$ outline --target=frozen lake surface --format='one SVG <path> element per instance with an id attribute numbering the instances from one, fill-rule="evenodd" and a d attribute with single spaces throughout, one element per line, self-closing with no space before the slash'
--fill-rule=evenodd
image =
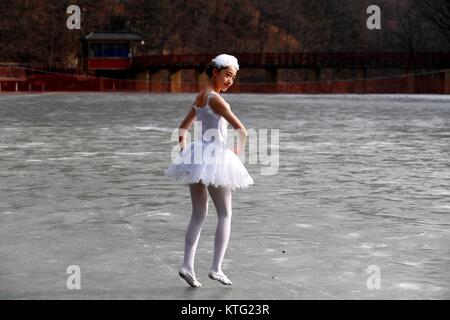
<path id="1" fill-rule="evenodd" d="M 233 282 L 233 287 L 225 287 L 206 278 L 212 259 L 213 239 L 217 218 L 212 201 L 199 243 L 196 261 L 196 274 L 204 286 L 198 289 L 188 288 L 177 273 L 182 260 L 185 230 L 191 213 L 189 189 L 163 176 L 175 143 L 170 140 L 172 131 L 178 127 L 194 98 L 195 94 L 76 94 L 54 93 L 38 95 L 0 95 L 0 298 L 5 299 L 450 299 L 450 96 L 366 95 L 289 95 L 223 94 L 247 129 L 279 129 L 279 166 L 276 175 L 261 175 L 261 163 L 245 164 L 256 183 L 248 189 L 233 192 L 232 233 L 223 269 Z M 81 290 L 68 290 L 66 268 L 78 265 L 81 271 Z M 369 285 L 379 275 L 379 289 Z"/>

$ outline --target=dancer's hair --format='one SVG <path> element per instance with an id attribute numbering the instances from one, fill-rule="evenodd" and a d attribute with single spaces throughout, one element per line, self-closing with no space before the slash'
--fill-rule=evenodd
<path id="1" fill-rule="evenodd" d="M 239 66 L 237 58 L 231 55 L 225 54 L 221 54 L 212 59 L 210 63 L 206 68 L 205 72 L 209 78 L 211 78 L 213 74 L 213 70 L 216 69 L 219 71 L 226 68 L 230 66 L 234 66 L 237 70 L 239 70 Z"/>

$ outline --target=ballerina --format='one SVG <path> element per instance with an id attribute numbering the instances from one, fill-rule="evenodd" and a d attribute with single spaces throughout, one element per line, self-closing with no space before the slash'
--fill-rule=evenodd
<path id="1" fill-rule="evenodd" d="M 246 128 L 231 110 L 230 106 L 220 95 L 220 91 L 227 91 L 234 82 L 239 68 L 238 60 L 233 56 L 226 54 L 222 54 L 215 57 L 208 66 L 205 71 L 208 76 L 208 81 L 203 89 L 198 95 L 191 109 L 179 127 L 179 136 L 180 152 L 175 160 L 166 170 L 165 175 L 189 185 L 192 204 L 192 214 L 186 231 L 185 242 L 184 259 L 179 274 L 191 287 L 200 287 L 201 283 L 197 280 L 194 269 L 194 259 L 202 227 L 208 212 L 208 191 L 216 208 L 218 219 L 215 236 L 213 262 L 208 277 L 225 285 L 232 285 L 231 280 L 223 273 L 222 266 L 230 235 L 232 210 L 232 190 L 246 188 L 255 183 L 238 156 L 244 150 L 248 135 Z M 201 138 L 186 146 L 186 133 L 196 118 L 202 124 L 202 134 Z M 228 122 L 238 133 L 238 146 L 232 150 L 226 147 Z"/>

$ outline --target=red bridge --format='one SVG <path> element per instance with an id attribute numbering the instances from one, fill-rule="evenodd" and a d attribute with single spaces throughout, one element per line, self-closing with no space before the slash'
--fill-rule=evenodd
<path id="1" fill-rule="evenodd" d="M 262 69 L 265 74 L 263 81 L 255 83 L 249 83 L 244 80 L 240 81 L 241 75 L 238 75 L 237 81 L 230 91 L 235 92 L 275 92 L 344 93 L 348 92 L 363 93 L 450 93 L 450 52 L 438 53 L 337 53 L 231 53 L 238 58 L 242 74 L 247 69 Z M 208 64 L 215 55 L 156 55 L 135 57 L 132 62 L 132 66 L 139 79 L 146 81 L 141 90 L 148 91 L 164 91 L 177 92 L 198 90 L 207 79 L 204 70 Z M 298 69 L 297 75 L 301 78 L 295 83 L 283 81 L 279 73 L 279 69 Z M 182 81 L 183 72 L 195 70 L 194 84 L 187 84 Z"/>
<path id="2" fill-rule="evenodd" d="M 295 93 L 427 93 L 450 94 L 450 53 L 326 53 L 238 53 L 228 52 L 239 58 L 240 70 L 234 85 L 230 88 L 230 92 Z M 101 75 L 116 68 L 111 67 L 110 57 L 94 58 L 100 61 L 90 74 L 38 73 L 25 74 L 20 68 L 9 66 L 0 67 L 0 91 L 133 91 L 156 92 L 194 92 L 200 90 L 208 79 L 204 70 L 215 54 L 137 56 L 130 54 L 115 59 L 126 60 L 127 69 L 122 71 L 127 77 L 111 79 Z M 285 69 L 296 70 L 296 82 L 283 79 Z M 247 80 L 256 79 L 255 75 L 259 75 L 258 80 Z M 89 67 L 89 58 L 85 63 Z"/>

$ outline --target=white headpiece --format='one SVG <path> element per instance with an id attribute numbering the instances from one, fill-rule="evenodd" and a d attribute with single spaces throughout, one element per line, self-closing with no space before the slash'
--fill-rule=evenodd
<path id="1" fill-rule="evenodd" d="M 233 66 L 238 70 L 239 70 L 239 66 L 237 58 L 231 55 L 225 54 L 221 54 L 217 56 L 212 60 L 212 64 L 217 67 L 225 68 L 229 66 Z"/>

